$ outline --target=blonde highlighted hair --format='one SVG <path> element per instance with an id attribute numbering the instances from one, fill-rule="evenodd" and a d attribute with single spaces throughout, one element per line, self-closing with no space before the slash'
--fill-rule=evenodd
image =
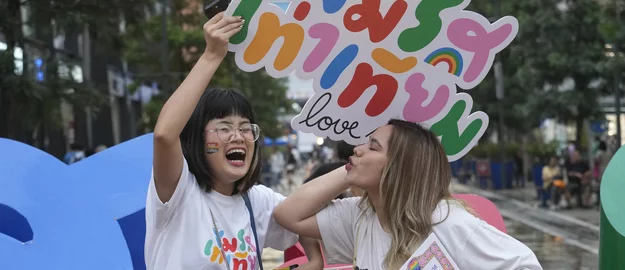
<path id="1" fill-rule="evenodd" d="M 415 123 L 393 119 L 388 122 L 393 128 L 388 144 L 387 154 L 388 160 L 383 170 L 380 188 L 381 209 L 377 209 L 380 214 L 381 224 L 385 225 L 391 236 L 391 246 L 385 257 L 384 264 L 386 269 L 399 269 L 432 231 L 432 214 L 441 200 L 454 200 L 449 189 L 451 182 L 451 171 L 445 151 L 434 133 Z M 372 203 L 366 193 L 360 203 L 360 207 L 364 209 L 372 209 Z M 460 202 L 462 206 L 467 206 Z"/>

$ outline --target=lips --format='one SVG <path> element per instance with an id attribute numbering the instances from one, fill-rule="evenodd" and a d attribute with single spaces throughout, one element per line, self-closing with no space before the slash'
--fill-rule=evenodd
<path id="1" fill-rule="evenodd" d="M 245 148 L 239 147 L 233 147 L 226 151 L 226 155 L 225 156 L 229 164 L 236 167 L 240 167 L 245 165 L 245 158 L 247 153 Z"/>
<path id="2" fill-rule="evenodd" d="M 350 156 L 349 161 L 345 166 L 345 169 L 349 172 L 354 166 L 352 159 L 352 157 L 351 158 Z"/>

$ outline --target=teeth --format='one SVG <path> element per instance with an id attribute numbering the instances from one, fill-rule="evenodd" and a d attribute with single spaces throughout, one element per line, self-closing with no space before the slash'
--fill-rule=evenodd
<path id="1" fill-rule="evenodd" d="M 241 149 L 231 149 L 233 150 L 229 150 L 226 154 L 230 154 L 237 153 L 245 154 L 246 153 L 245 150 Z"/>

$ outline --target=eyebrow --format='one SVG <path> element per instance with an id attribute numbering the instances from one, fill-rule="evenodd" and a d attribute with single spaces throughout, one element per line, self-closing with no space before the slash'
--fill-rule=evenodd
<path id="1" fill-rule="evenodd" d="M 229 124 L 234 125 L 231 121 L 227 120 L 221 120 L 216 123 L 217 124 Z M 244 120 L 240 122 L 239 125 L 244 124 L 248 124 L 252 123 L 248 120 Z"/>

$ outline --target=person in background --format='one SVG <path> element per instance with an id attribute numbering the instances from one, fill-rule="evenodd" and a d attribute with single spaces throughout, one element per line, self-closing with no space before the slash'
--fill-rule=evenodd
<path id="1" fill-rule="evenodd" d="M 559 166 L 557 157 L 551 156 L 547 165 L 542 168 L 543 189 L 543 193 L 541 197 L 542 201 L 542 207 L 548 207 L 548 203 L 547 205 L 549 195 L 552 194 L 552 190 L 554 190 L 554 182 L 555 178 L 561 176 L 561 171 Z M 554 198 L 556 207 L 559 200 Z"/>
<path id="2" fill-rule="evenodd" d="M 86 156 L 85 150 L 83 146 L 79 144 L 74 143 L 70 145 L 70 151 L 66 153 L 63 160 L 66 164 L 70 165 L 79 161 L 87 157 Z"/>
<path id="3" fill-rule="evenodd" d="M 336 145 L 335 156 L 335 162 L 330 162 L 324 163 L 318 166 L 304 181 L 304 184 L 312 180 L 330 172 L 338 168 L 343 166 L 349 162 L 349 157 L 353 154 L 354 146 L 342 141 Z M 335 197 L 338 199 L 347 197 L 347 193 L 343 193 Z"/>
<path id="4" fill-rule="evenodd" d="M 293 188 L 294 182 L 294 174 L 299 163 L 299 152 L 292 147 L 291 145 L 287 145 L 287 149 L 286 156 L 287 154 L 286 169 L 286 174 L 287 186 L 290 191 Z"/>
<path id="5" fill-rule="evenodd" d="M 284 157 L 284 155 L 275 145 L 272 149 L 272 153 L 270 157 L 270 163 L 272 176 L 271 178 L 271 182 L 267 184 L 270 188 L 280 183 L 284 172 L 286 163 Z"/>
<path id="6" fill-rule="evenodd" d="M 568 179 L 567 187 L 571 195 L 575 196 L 577 200 L 577 205 L 583 208 L 588 208 L 588 205 L 590 197 L 590 181 L 592 173 L 587 163 L 581 158 L 581 153 L 577 150 L 573 150 L 571 153 L 570 160 L 566 167 Z"/>
<path id="7" fill-rule="evenodd" d="M 597 152 L 596 150 L 594 161 L 596 173 L 595 178 L 599 186 L 601 183 L 602 177 L 604 172 L 612 157 L 612 153 L 609 152 L 607 145 L 605 141 L 600 141 L 598 145 Z M 600 203 L 600 189 L 597 189 L 597 205 L 601 204 Z"/>
<path id="8" fill-rule="evenodd" d="M 98 145 L 95 149 L 95 153 L 98 153 L 103 151 L 107 149 L 107 146 L 102 144 L 100 145 Z"/>

